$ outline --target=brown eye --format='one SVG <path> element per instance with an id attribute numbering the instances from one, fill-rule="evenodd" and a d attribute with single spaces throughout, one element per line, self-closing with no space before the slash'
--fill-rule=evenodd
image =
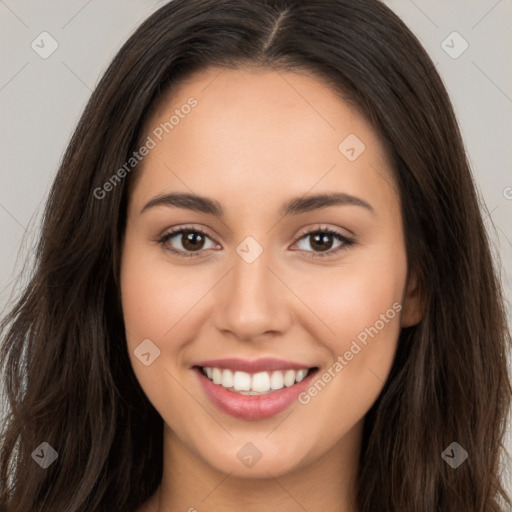
<path id="1" fill-rule="evenodd" d="M 331 248 L 333 244 L 333 236 L 329 234 L 323 233 L 318 233 L 314 234 L 308 235 L 310 239 L 310 245 L 314 250 L 323 251 L 327 250 Z"/>
<path id="2" fill-rule="evenodd" d="M 203 248 L 205 242 L 205 238 L 202 233 L 191 231 L 184 231 L 179 235 L 181 236 L 182 246 L 187 250 L 191 251 L 195 251 Z"/>
<path id="3" fill-rule="evenodd" d="M 306 252 L 311 253 L 312 256 L 328 256 L 336 254 L 342 250 L 347 248 L 356 242 L 336 230 L 326 229 L 318 229 L 304 233 L 303 235 L 297 243 L 299 249 Z"/>
<path id="4" fill-rule="evenodd" d="M 210 249 L 215 247 L 215 245 L 209 236 L 202 231 L 196 228 L 181 228 L 163 235 L 158 241 L 166 250 L 181 256 L 192 256 L 199 255 L 203 249 Z"/>

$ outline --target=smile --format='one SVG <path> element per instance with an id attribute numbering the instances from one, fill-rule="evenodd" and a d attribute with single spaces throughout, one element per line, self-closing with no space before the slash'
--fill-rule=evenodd
<path id="1" fill-rule="evenodd" d="M 277 363 L 267 364 L 267 370 L 262 370 L 264 360 L 257 363 L 235 364 L 219 363 L 219 365 L 197 365 L 193 367 L 199 379 L 202 388 L 209 400 L 223 412 L 231 416 L 246 420 L 258 420 L 271 417 L 285 410 L 295 402 L 299 394 L 309 386 L 314 374 L 318 372 L 318 367 L 305 367 L 282 362 Z"/>

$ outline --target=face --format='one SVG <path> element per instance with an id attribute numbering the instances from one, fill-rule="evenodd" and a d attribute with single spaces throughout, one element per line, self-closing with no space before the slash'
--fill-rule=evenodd
<path id="1" fill-rule="evenodd" d="M 371 125 L 324 83 L 307 74 L 268 70 L 233 70 L 210 68 L 182 82 L 163 99 L 147 124 L 144 141 L 149 149 L 136 173 L 129 201 L 121 267 L 122 302 L 131 364 L 145 393 L 164 420 L 166 439 L 212 469 L 245 477 L 278 476 L 305 467 L 357 445 L 364 416 L 380 394 L 391 366 L 401 328 L 419 321 L 414 278 L 409 279 L 398 196 L 385 150 Z"/>

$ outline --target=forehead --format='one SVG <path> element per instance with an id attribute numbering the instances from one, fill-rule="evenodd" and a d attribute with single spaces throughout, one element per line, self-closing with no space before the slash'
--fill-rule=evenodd
<path id="1" fill-rule="evenodd" d="M 392 184 L 390 167 L 385 148 L 373 128 L 362 115 L 327 84 L 309 74 L 279 70 L 249 68 L 241 69 L 207 68 L 178 83 L 161 98 L 145 126 L 145 135 L 153 138 L 155 146 L 144 159 L 137 173 L 141 188 L 148 193 L 152 187 L 173 186 L 222 192 L 228 187 L 250 187 L 252 192 L 285 190 L 292 194 L 303 193 L 315 186 L 326 188 L 339 186 L 341 177 L 349 190 L 364 179 L 369 186 L 375 180 Z"/>

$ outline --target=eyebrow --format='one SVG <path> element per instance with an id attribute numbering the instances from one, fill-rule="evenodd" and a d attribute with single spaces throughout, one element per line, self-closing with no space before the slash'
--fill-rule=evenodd
<path id="1" fill-rule="evenodd" d="M 298 197 L 285 202 L 280 209 L 281 216 L 294 215 L 333 206 L 342 206 L 346 205 L 362 207 L 375 214 L 373 207 L 366 201 L 360 198 L 344 193 L 333 193 L 329 194 L 321 194 Z M 141 210 L 141 214 L 146 211 L 157 206 L 176 207 L 213 215 L 220 217 L 224 217 L 224 210 L 219 202 L 210 198 L 188 193 L 170 193 L 153 197 Z"/>

